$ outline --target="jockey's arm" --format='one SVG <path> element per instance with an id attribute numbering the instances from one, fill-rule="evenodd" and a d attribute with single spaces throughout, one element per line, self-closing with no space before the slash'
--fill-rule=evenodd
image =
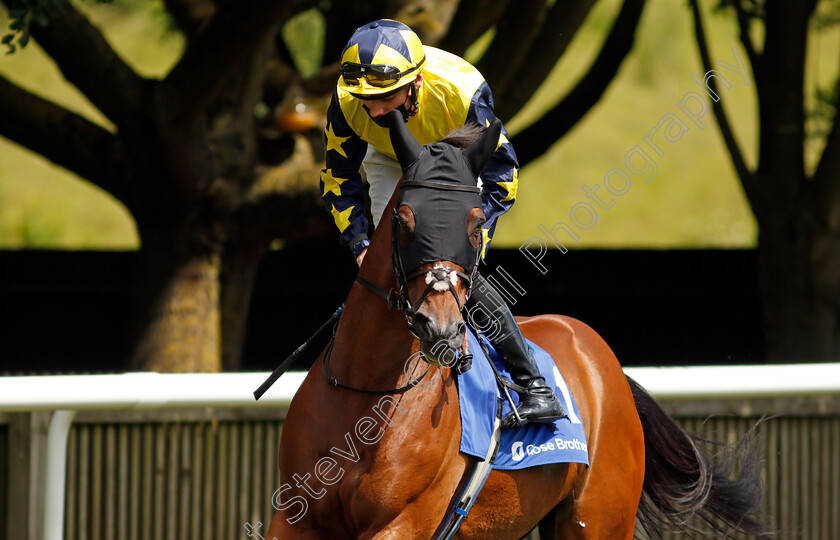
<path id="1" fill-rule="evenodd" d="M 515 200 L 518 186 L 519 164 L 512 145 L 507 138 L 507 131 L 503 126 L 499 143 L 495 152 L 480 176 L 482 183 L 482 209 L 487 221 L 484 227 L 485 250 L 493 234 L 498 218 L 512 207 Z M 488 86 L 485 81 L 478 89 L 472 99 L 466 121 L 472 121 L 484 126 L 489 125 L 495 118 L 493 110 L 493 97 Z"/>
<path id="2" fill-rule="evenodd" d="M 334 221 L 340 232 L 341 243 L 351 249 L 356 259 L 369 243 L 367 238 L 368 222 L 365 213 L 364 185 L 359 171 L 367 149 L 367 144 L 351 130 L 346 121 L 334 95 L 327 113 L 327 125 L 324 135 L 326 151 L 326 167 L 321 171 L 320 182 L 322 197 L 326 203 L 326 210 L 332 214 Z"/>

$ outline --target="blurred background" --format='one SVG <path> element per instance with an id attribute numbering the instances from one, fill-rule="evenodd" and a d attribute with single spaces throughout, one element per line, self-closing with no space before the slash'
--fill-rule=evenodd
<path id="1" fill-rule="evenodd" d="M 840 362 L 840 133 L 836 120 L 840 66 L 840 2 L 836 0 L 369 0 L 354 2 L 338 0 L 0 0 L 0 375 L 268 371 L 305 340 L 344 302 L 358 269 L 321 198 L 318 173 L 324 164 L 325 111 L 337 79 L 339 54 L 356 27 L 378 18 L 395 18 L 411 26 L 425 43 L 466 57 L 486 77 L 521 163 L 515 206 L 501 218 L 483 272 L 505 287 L 515 314 L 562 313 L 585 321 L 606 339 L 624 366 L 771 364 L 800 375 L 798 362 Z M 243 538 L 271 519 L 273 495 L 281 484 L 276 458 L 286 407 L 256 407 L 244 391 L 244 407 L 169 408 L 54 411 L 44 404 L 0 410 L 0 539 L 45 539 L 44 527 L 61 524 L 57 538 Z M 661 403 L 689 432 L 734 444 L 747 432 L 758 436 L 764 486 L 760 517 L 783 538 L 840 538 L 840 398 L 835 391 L 804 391 L 760 365 L 755 379 L 779 385 L 773 395 L 731 394 L 725 399 L 665 399 Z M 327 339 L 324 335 L 291 369 L 308 370 Z M 63 494 L 51 516 L 45 502 Z M 43 391 L 24 397 L 49 402 Z M 213 375 L 227 380 L 259 374 Z M 9 389 L 20 379 L 2 377 Z"/>
<path id="2" fill-rule="evenodd" d="M 497 3 L 475 0 L 381 1 L 349 6 L 336 2 L 301 2 L 265 10 L 206 1 L 5 2 L 0 14 L 6 52 L 0 59 L 0 311 L 4 321 L 0 369 L 6 372 L 158 370 L 201 371 L 269 369 L 302 341 L 344 300 L 356 270 L 318 196 L 318 170 L 323 164 L 324 113 L 336 78 L 338 54 L 355 27 L 379 17 L 399 18 L 417 30 L 424 42 L 461 54 L 480 68 L 494 91 L 497 109 L 523 162 L 515 206 L 500 221 L 484 273 L 494 273 L 500 265 L 526 292 L 513 307 L 515 314 L 561 313 L 580 318 L 601 333 L 626 365 L 748 363 L 838 360 L 838 173 L 830 160 L 838 68 L 838 3 L 826 0 L 781 7 L 762 1 L 671 2 L 667 0 Z M 609 210 L 594 204 L 581 187 L 599 184 L 605 201 L 604 173 L 626 168 L 625 155 L 638 144 L 656 164 L 656 176 L 646 184 L 639 175 Z M 717 87 L 719 112 L 707 98 L 699 126 L 677 105 L 689 91 L 707 95 L 696 80 L 715 68 L 731 85 Z M 558 250 L 539 230 L 588 216 L 570 211 L 585 200 L 597 211 L 597 222 L 574 229 L 580 238 L 557 234 L 569 252 Z M 536 236 L 546 245 L 543 275 L 533 263 Z M 668 117 L 684 124 L 672 143 L 663 138 Z M 742 63 L 744 76 L 719 65 Z"/>

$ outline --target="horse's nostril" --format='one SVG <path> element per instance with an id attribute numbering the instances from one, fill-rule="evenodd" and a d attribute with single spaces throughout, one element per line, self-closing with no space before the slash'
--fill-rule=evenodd
<path id="1" fill-rule="evenodd" d="M 416 313 L 413 319 L 412 326 L 415 332 L 418 337 L 434 337 L 437 327 L 432 319 L 421 313 Z"/>
<path id="2" fill-rule="evenodd" d="M 423 323 L 424 329 L 426 333 L 426 335 L 430 336 L 434 336 L 435 324 L 430 319 L 426 319 Z"/>

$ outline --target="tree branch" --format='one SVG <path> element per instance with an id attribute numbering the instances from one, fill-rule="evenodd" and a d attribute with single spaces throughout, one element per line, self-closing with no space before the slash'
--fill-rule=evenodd
<path id="1" fill-rule="evenodd" d="M 129 206 L 128 193 L 123 166 L 122 147 L 115 135 L 82 117 L 26 91 L 0 77 L 0 127 L 0 134 L 98 186 Z"/>
<path id="2" fill-rule="evenodd" d="M 752 195 L 754 189 L 755 175 L 747 166 L 730 125 L 728 118 L 720 100 L 712 103 L 713 112 L 734 166 L 738 176 L 748 194 Z M 703 68 L 705 73 L 713 69 L 708 49 L 702 18 L 697 0 L 689 0 L 694 23 L 695 36 Z M 709 78 L 712 91 L 717 93 L 718 89 L 715 78 Z"/>
<path id="3" fill-rule="evenodd" d="M 462 57 L 468 47 L 497 22 L 510 0 L 460 0 L 447 32 L 438 45 L 442 49 Z"/>
<path id="4" fill-rule="evenodd" d="M 545 0 L 521 0 L 510 4 L 499 20 L 494 38 L 476 66 L 483 75 L 494 93 L 501 94 L 505 92 L 518 67 L 527 59 L 532 44 L 543 25 L 545 19 L 547 8 Z"/>
<path id="5" fill-rule="evenodd" d="M 749 31 L 749 16 L 751 15 L 746 12 L 740 2 L 736 0 L 732 3 L 735 9 L 739 28 L 739 38 L 744 46 L 751 65 L 753 66 L 753 72 L 756 84 L 760 86 L 762 74 L 758 68 L 761 64 L 761 54 L 757 52 L 756 48 Z"/>
<path id="6" fill-rule="evenodd" d="M 511 141 L 516 149 L 521 166 L 540 156 L 580 120 L 600 98 L 615 76 L 622 62 L 632 48 L 636 30 L 645 0 L 625 0 L 596 59 L 587 73 L 576 86 L 566 97 L 539 120 L 514 137 Z"/>
<path id="7" fill-rule="evenodd" d="M 205 110 L 221 89 L 225 80 L 263 41 L 270 30 L 296 12 L 315 5 L 315 0 L 255 0 L 230 7 L 226 10 L 221 8 L 202 34 L 201 32 L 188 47 L 183 56 L 164 81 L 165 95 L 160 103 L 168 109 L 158 112 L 168 118 L 192 117 Z"/>
<path id="8" fill-rule="evenodd" d="M 759 217 L 774 220 L 777 225 L 784 223 L 802 210 L 803 202 L 811 188 L 806 173 L 804 154 L 805 130 L 804 92 L 809 20 L 818 0 L 801 0 L 797 2 L 768 2 L 764 4 L 765 16 L 765 32 L 761 69 L 764 74 L 759 94 L 759 136 L 760 144 L 756 177 L 773 179 L 772 186 L 764 183 L 747 192 L 751 200 L 759 198 L 766 202 Z"/>
<path id="9" fill-rule="evenodd" d="M 141 100 L 144 79 L 137 75 L 113 50 L 98 29 L 94 26 L 68 2 L 63 0 L 59 14 L 49 19 L 47 26 L 31 25 L 32 36 L 55 62 L 66 79 L 75 86 L 101 111 L 117 125 L 123 124 L 123 120 L 137 114 Z"/>
<path id="10" fill-rule="evenodd" d="M 496 100 L 496 115 L 503 119 L 511 118 L 530 100 L 534 93 L 545 80 L 565 52 L 569 44 L 587 16 L 596 0 L 581 0 L 573 2 L 556 1 L 550 9 L 540 32 L 532 44 L 528 62 L 517 67 L 512 77 L 516 84 L 510 85 L 502 92 L 491 86 Z"/>
<path id="11" fill-rule="evenodd" d="M 338 61 L 345 45 L 355 30 L 362 25 L 382 17 L 382 13 L 386 12 L 388 8 L 388 2 L 384 0 L 367 0 L 363 2 L 345 1 L 334 1 L 327 3 L 327 9 L 322 11 L 325 21 L 326 29 L 322 64 L 331 64 Z"/>
<path id="12" fill-rule="evenodd" d="M 164 0 L 164 4 L 168 13 L 170 14 L 177 27 L 181 30 L 189 41 L 208 24 L 216 12 L 216 5 L 210 0 Z"/>
<path id="13" fill-rule="evenodd" d="M 314 189 L 307 193 L 292 193 L 288 194 L 276 193 L 262 197 L 257 205 L 246 204 L 238 209 L 237 216 L 241 216 L 247 213 L 252 215 L 245 220 L 250 224 L 250 234 L 264 238 L 266 243 L 272 239 L 282 239 L 288 241 L 304 240 L 317 236 L 322 236 L 333 233 L 334 225 L 330 221 L 328 214 L 324 211 L 323 200 L 318 196 L 318 192 Z"/>

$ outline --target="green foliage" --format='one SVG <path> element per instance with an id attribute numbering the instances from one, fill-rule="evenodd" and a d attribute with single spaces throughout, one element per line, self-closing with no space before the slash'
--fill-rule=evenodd
<path id="1" fill-rule="evenodd" d="M 292 57 L 298 72 L 303 78 L 308 78 L 316 74 L 321 67 L 325 37 L 325 22 L 321 13 L 316 9 L 311 9 L 297 15 L 286 22 L 281 31 L 284 42 Z"/>
<path id="2" fill-rule="evenodd" d="M 137 249 L 139 241 L 134 221 L 124 206 L 108 194 L 65 170 L 50 163 L 42 157 L 0 138 L 0 249 L 40 248 L 47 249 Z M 173 32 L 161 15 L 165 11 L 161 0 L 118 0 L 108 5 L 91 1 L 79 2 L 76 6 L 102 30 L 111 46 L 143 77 L 163 77 L 183 54 L 184 37 Z M 55 65 L 34 41 L 26 47 L 9 56 L 0 55 L 0 75 L 25 89 L 83 116 L 107 129 L 114 129 L 109 121 L 73 86 L 67 83 Z M 0 9 L 0 28 L 6 28 L 8 23 L 5 12 Z"/>
<path id="3" fill-rule="evenodd" d="M 820 31 L 836 27 L 840 21 L 840 5 L 836 1 L 826 0 L 819 3 L 812 22 L 812 28 L 816 31 Z"/>
<path id="4" fill-rule="evenodd" d="M 558 222 L 573 224 L 569 214 L 578 202 L 587 202 L 597 210 L 597 220 L 586 230 L 573 227 L 580 239 L 575 240 L 561 231 L 557 236 L 568 248 L 734 248 L 755 246 L 757 225 L 730 162 L 709 106 L 702 130 L 687 120 L 689 129 L 679 142 L 662 144 L 662 157 L 650 151 L 643 139 L 665 114 L 681 114 L 675 104 L 689 91 L 700 91 L 689 75 L 703 73 L 693 36 L 691 15 L 684 3 L 667 0 L 649 0 L 637 31 L 636 45 L 600 102 L 560 143 L 521 171 L 517 201 L 510 212 L 501 218 L 494 240 L 495 247 L 517 247 L 532 237 L 541 236 L 540 225 L 550 230 Z M 576 84 L 600 49 L 604 32 L 621 6 L 618 0 L 599 1 L 562 59 L 528 105 L 507 124 L 513 135 L 531 122 Z M 754 83 L 747 87 L 736 74 L 731 89 L 722 94 L 723 107 L 729 112 L 736 135 L 751 165 L 756 161 L 756 125 Z M 636 145 L 646 149 L 657 164 L 657 175 L 647 184 L 633 174 L 630 190 L 622 196 L 611 196 L 603 186 L 607 171 L 623 167 L 626 154 Z M 731 48 L 740 44 L 734 19 L 723 12 L 707 16 L 713 60 L 733 61 Z M 582 189 L 598 185 L 605 202 L 616 201 L 609 209 L 600 208 Z M 586 221 L 584 212 L 579 221 Z"/>
<path id="5" fill-rule="evenodd" d="M 829 88 L 817 87 L 814 91 L 813 106 L 806 110 L 806 124 L 808 127 L 806 134 L 809 139 L 822 139 L 827 136 L 832 126 L 835 115 L 835 105 L 837 101 L 839 79 Z"/>
<path id="6" fill-rule="evenodd" d="M 12 54 L 17 50 L 17 46 L 24 47 L 28 44 L 30 37 L 30 24 L 34 22 L 42 26 L 46 25 L 49 18 L 58 14 L 62 11 L 62 3 L 58 0 L 12 0 L 7 3 L 10 21 L 9 26 L 9 33 L 4 35 L 0 41 L 7 49 L 6 54 Z"/>
<path id="7" fill-rule="evenodd" d="M 568 221 L 571 206 L 586 199 L 581 186 L 602 183 L 606 171 L 622 166 L 625 155 L 665 114 L 675 112 L 675 104 L 686 92 L 699 90 L 689 74 L 702 74 L 689 11 L 684 2 L 649 0 L 637 34 L 636 46 L 602 100 L 557 146 L 520 172 L 520 184 L 515 207 L 500 220 L 493 247 L 517 247 L 528 238 L 539 234 L 539 224 L 549 228 L 558 221 Z M 568 241 L 569 248 L 629 248 L 754 247 L 758 228 L 732 167 L 710 110 L 702 130 L 693 125 L 680 142 L 662 147 L 666 155 L 657 157 L 658 175 L 648 184 L 638 179 L 610 210 L 599 210 L 597 225 L 580 233 L 580 241 Z M 133 219 L 117 201 L 89 184 L 6 141 L 0 139 L 0 248 L 42 247 L 64 249 L 133 249 L 138 243 Z M 163 77 L 182 54 L 183 39 L 172 36 L 160 14 L 165 10 L 161 0 L 118 0 L 119 8 L 88 0 L 76 3 L 103 31 L 118 53 L 145 77 Z M 503 119 L 513 135 L 531 122 L 576 84 L 597 52 L 622 0 L 599 0 L 584 27 L 579 31 L 566 54 L 526 108 L 514 119 Z M 840 48 L 840 25 L 833 24 L 836 2 L 821 2 L 824 10 L 810 37 L 806 110 L 813 111 L 809 122 L 823 122 L 808 133 L 822 135 L 832 110 L 828 109 L 838 77 L 837 52 Z M 60 74 L 36 43 L 10 56 L 0 56 L 0 75 L 107 127 L 108 123 Z M 736 74 L 731 89 L 722 91 L 722 101 L 750 167 L 755 165 L 757 144 L 755 85 L 746 86 Z M 302 75 L 310 76 L 320 67 L 324 24 L 317 13 L 305 12 L 283 26 L 283 37 Z M 732 61 L 731 47 L 738 46 L 746 62 L 732 10 L 715 10 L 716 0 L 703 0 L 712 60 Z M 813 136 L 805 146 L 812 167 L 825 137 Z M 11 25 L 0 11 L 0 29 Z M 478 43 L 469 54 L 478 54 L 483 43 Z"/>
<path id="8" fill-rule="evenodd" d="M 835 118 L 840 78 L 836 76 L 836 72 L 833 80 L 825 81 L 821 74 L 831 68 L 818 63 L 814 65 L 812 92 L 806 104 L 806 124 L 809 143 L 820 142 L 827 136 Z M 818 50 L 826 46 L 826 41 L 830 41 L 832 35 L 837 35 L 840 21 L 840 5 L 835 1 L 825 1 L 818 3 L 811 24 L 811 33 L 809 37 L 809 46 Z M 834 44 L 829 42 L 828 47 L 833 48 Z"/>
<path id="9" fill-rule="evenodd" d="M 0 39 L 0 43 L 8 48 L 6 54 L 13 54 L 18 47 L 22 48 L 26 46 L 30 39 L 30 24 L 34 22 L 41 26 L 46 26 L 50 18 L 61 14 L 64 10 L 65 0 L 10 0 L 6 2 L 9 12 L 9 32 Z M 113 3 L 115 0 L 95 0 L 100 3 L 107 4 Z"/>

